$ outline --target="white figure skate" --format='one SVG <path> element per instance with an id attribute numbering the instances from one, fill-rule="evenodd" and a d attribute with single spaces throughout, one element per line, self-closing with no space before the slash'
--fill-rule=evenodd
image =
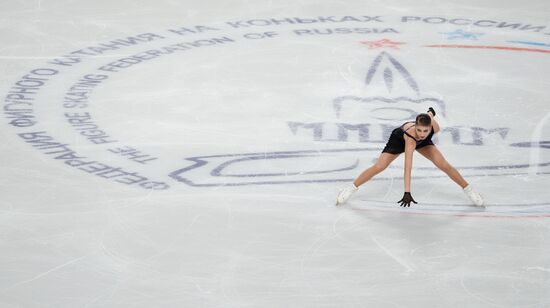
<path id="1" fill-rule="evenodd" d="M 340 205 L 344 204 L 358 189 L 352 182 L 351 184 L 341 190 L 337 197 L 336 204 L 337 206 Z"/>
<path id="2" fill-rule="evenodd" d="M 468 198 L 478 207 L 485 207 L 485 203 L 481 195 L 472 189 L 471 185 L 469 185 L 463 189 Z"/>

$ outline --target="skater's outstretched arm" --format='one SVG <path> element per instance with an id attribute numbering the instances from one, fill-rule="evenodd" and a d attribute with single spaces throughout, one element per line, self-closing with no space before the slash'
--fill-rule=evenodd
<path id="1" fill-rule="evenodd" d="M 409 207 L 411 202 L 417 203 L 412 197 L 410 191 L 412 163 L 413 154 L 415 150 L 416 146 L 416 141 L 412 138 L 406 135 L 404 136 L 405 142 L 405 150 L 404 173 L 404 194 L 403 198 L 399 201 L 400 205 L 405 207 Z"/>
<path id="2" fill-rule="evenodd" d="M 412 169 L 413 154 L 415 150 L 416 146 L 416 141 L 412 138 L 406 135 L 404 136 L 405 142 L 405 149 L 404 172 L 404 191 L 406 192 L 410 192 L 411 171 Z"/>

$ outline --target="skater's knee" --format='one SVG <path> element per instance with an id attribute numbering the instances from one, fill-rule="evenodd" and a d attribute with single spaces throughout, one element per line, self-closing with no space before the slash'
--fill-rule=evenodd
<path id="1" fill-rule="evenodd" d="M 445 162 L 440 163 L 438 166 L 443 172 L 448 173 L 452 171 L 453 169 L 453 168 L 449 163 L 445 161 Z"/>

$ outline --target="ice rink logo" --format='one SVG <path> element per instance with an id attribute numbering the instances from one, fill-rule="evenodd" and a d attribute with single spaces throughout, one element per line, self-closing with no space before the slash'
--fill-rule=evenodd
<path id="1" fill-rule="evenodd" d="M 506 115 L 518 111 L 518 106 L 492 96 L 508 89 L 491 87 L 490 82 L 481 93 L 465 86 L 474 78 L 480 84 L 492 76 L 459 65 L 473 61 L 483 66 L 507 53 L 538 65 L 539 58 L 550 52 L 541 40 L 526 40 L 523 34 L 548 35 L 546 26 L 480 19 L 451 19 L 442 17 L 327 16 L 314 18 L 278 18 L 241 20 L 209 25 L 183 26 L 111 40 L 69 52 L 23 74 L 6 92 L 3 109 L 5 118 L 20 140 L 57 162 L 84 173 L 120 184 L 146 189 L 163 190 L 174 188 L 340 182 L 350 181 L 376 157 L 383 147 L 391 130 L 432 105 L 446 124 L 436 142 L 457 159 L 456 165 L 468 177 L 509 176 L 550 173 L 547 116 L 529 127 L 517 124 L 517 117 L 506 121 L 486 123 L 478 119 L 498 106 Z M 269 143 L 271 136 L 264 132 L 264 139 L 255 138 L 263 132 L 238 112 L 255 109 L 260 114 L 272 113 L 278 115 L 257 121 L 273 121 L 274 133 L 292 146 Z M 276 84 L 280 93 L 262 93 L 245 102 L 247 93 L 254 93 L 248 85 L 260 82 L 267 76 L 282 74 Z M 299 87 L 315 89 L 299 102 L 288 102 L 301 93 L 287 80 L 308 71 Z M 444 176 L 430 165 L 417 165 L 415 177 L 429 179 Z M 268 67 L 251 75 L 236 63 L 261 54 L 248 69 Z M 228 151 L 211 144 L 238 136 Z M 437 59 L 452 56 L 459 67 L 445 67 Z M 423 33 L 421 44 L 407 39 L 407 31 Z M 216 129 L 206 125 L 209 121 L 234 124 Z M 334 77 L 337 65 L 343 65 L 350 72 L 340 72 L 345 78 Z M 481 52 L 491 52 L 492 59 L 472 60 Z M 223 90 L 223 95 L 201 90 L 202 86 Z M 223 72 L 229 77 L 218 83 L 209 82 Z M 273 62 L 290 67 L 283 75 Z M 211 143 L 198 138 L 216 135 L 220 137 Z M 440 75 L 461 76 L 439 83 Z M 497 42 L 493 30 L 507 37 Z M 308 105 L 309 110 L 298 112 L 300 104 Z M 464 157 L 476 157 L 475 162 L 458 159 Z M 323 76 L 333 76 L 328 85 Z M 271 104 L 268 97 L 279 95 Z M 331 55 L 326 46 L 335 46 Z M 188 141 L 194 131 L 196 139 Z M 530 104 L 545 106 L 539 101 Z"/>
<path id="2" fill-rule="evenodd" d="M 334 99 L 332 105 L 335 117 L 335 122 L 288 122 L 289 128 L 293 135 L 310 135 L 313 142 L 352 142 L 366 147 L 333 150 L 329 149 L 260 153 L 251 153 L 205 156 L 186 158 L 194 164 L 169 174 L 175 179 L 191 186 L 228 186 L 351 181 L 353 177 L 370 164 L 371 159 L 361 159 L 357 157 L 376 157 L 394 128 L 405 121 L 414 119 L 415 115 L 431 106 L 437 108 L 440 117 L 446 117 L 446 103 L 438 98 L 422 96 L 419 85 L 405 66 L 389 53 L 384 51 L 376 56 L 369 67 L 365 80 L 366 87 L 381 95 L 367 97 L 341 96 Z M 493 176 L 526 174 L 530 170 L 537 169 L 536 173 L 547 172 L 550 162 L 537 160 L 533 163 L 528 162 L 512 165 L 496 164 L 491 152 L 494 148 L 483 147 L 488 139 L 505 147 L 510 127 L 451 127 L 443 128 L 441 133 L 467 155 L 479 158 L 477 164 L 468 165 L 460 164 L 459 167 L 466 176 Z M 417 167 L 416 178 L 435 178 L 443 176 L 437 168 L 429 166 Z M 508 145 L 514 147 L 524 147 L 524 157 L 529 157 L 528 152 L 537 151 L 539 143 L 516 143 Z M 198 178 L 207 171 L 212 177 L 195 183 L 194 176 Z M 319 165 L 326 168 L 306 169 L 308 165 Z M 227 170 L 237 170 L 245 172 L 231 172 Z M 542 149 L 547 143 L 541 142 Z M 358 118 L 366 122 L 357 122 Z"/>

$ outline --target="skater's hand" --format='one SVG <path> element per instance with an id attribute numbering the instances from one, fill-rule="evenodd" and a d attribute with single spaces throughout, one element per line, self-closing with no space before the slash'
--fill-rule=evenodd
<path id="1" fill-rule="evenodd" d="M 410 203 L 412 202 L 416 204 L 418 203 L 413 199 L 413 198 L 410 192 L 404 192 L 403 198 L 399 201 L 396 203 L 400 203 L 400 206 L 405 207 L 410 207 Z"/>
<path id="2" fill-rule="evenodd" d="M 435 109 L 434 111 L 433 107 L 429 107 L 428 111 L 426 112 L 431 112 L 434 117 L 436 114 Z"/>

